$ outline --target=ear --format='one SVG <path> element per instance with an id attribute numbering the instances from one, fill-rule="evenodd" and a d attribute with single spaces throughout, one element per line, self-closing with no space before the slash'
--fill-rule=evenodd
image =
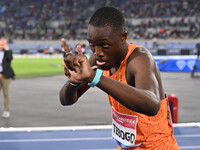
<path id="1" fill-rule="evenodd" d="M 125 43 L 127 38 L 127 31 L 124 31 L 122 34 L 121 39 L 122 43 Z"/>

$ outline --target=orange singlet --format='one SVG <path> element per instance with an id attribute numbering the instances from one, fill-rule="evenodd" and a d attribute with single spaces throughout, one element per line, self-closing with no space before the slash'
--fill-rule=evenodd
<path id="1" fill-rule="evenodd" d="M 133 148 L 128 148 L 129 149 L 138 150 L 179 150 L 178 144 L 173 136 L 173 130 L 170 111 L 169 112 L 169 107 L 167 98 L 161 101 L 161 106 L 156 116 L 149 116 L 139 113 L 133 111 L 128 109 L 117 101 L 112 97 L 108 94 L 109 101 L 112 108 L 112 116 L 113 120 L 112 127 L 112 135 L 114 140 L 120 143 L 123 143 L 122 146 L 125 145 L 124 149 L 128 149 L 126 145 Z M 127 82 L 125 76 L 126 67 L 128 58 L 135 48 L 140 46 L 130 43 L 128 47 L 128 51 L 126 56 L 124 60 L 122 61 L 120 66 L 116 73 L 114 73 L 111 77 L 109 71 L 103 71 L 103 74 L 106 76 L 119 81 L 127 85 Z M 123 150 L 119 145 L 117 150 Z"/>

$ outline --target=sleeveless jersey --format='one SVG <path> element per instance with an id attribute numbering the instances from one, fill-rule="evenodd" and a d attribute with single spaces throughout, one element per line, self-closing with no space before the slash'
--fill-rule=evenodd
<path id="1" fill-rule="evenodd" d="M 135 119 L 134 123 L 135 127 L 133 136 L 131 137 L 130 138 L 131 134 L 123 132 L 123 131 L 119 129 L 113 123 L 114 129 L 113 133 L 117 133 L 118 138 L 124 139 L 128 139 L 132 138 L 134 141 L 129 140 L 134 143 L 135 147 L 133 148 L 129 148 L 129 150 L 131 149 L 138 150 L 150 149 L 155 150 L 178 150 L 179 148 L 177 143 L 174 137 L 173 136 L 173 130 L 171 118 L 171 115 L 167 98 L 162 100 L 161 101 L 161 105 L 157 115 L 153 116 L 147 116 L 147 115 L 135 112 L 127 108 L 121 104 L 108 94 L 109 101 L 112 108 L 114 112 L 115 110 L 113 117 L 114 115 L 115 122 L 117 122 L 121 125 L 122 121 L 119 116 L 125 115 L 126 121 L 128 120 L 130 123 L 130 118 Z M 136 47 L 141 47 L 130 43 L 129 44 L 127 54 L 124 60 L 122 61 L 120 66 L 118 70 L 114 74 L 110 76 L 110 72 L 108 71 L 103 71 L 103 75 L 119 81 L 125 84 L 127 84 L 125 73 L 126 69 L 127 61 L 128 58 Z M 119 145 L 118 148 L 119 150 L 123 150 L 122 149 Z M 118 115 L 118 120 L 118 122 L 116 119 Z M 115 137 L 114 140 L 116 140 Z M 116 113 L 118 114 L 117 116 Z"/>

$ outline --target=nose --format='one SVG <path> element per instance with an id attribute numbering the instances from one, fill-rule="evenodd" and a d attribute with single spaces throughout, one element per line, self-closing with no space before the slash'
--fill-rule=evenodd
<path id="1" fill-rule="evenodd" d="M 104 55 L 101 47 L 99 46 L 95 46 L 95 53 L 97 57 L 102 57 Z"/>

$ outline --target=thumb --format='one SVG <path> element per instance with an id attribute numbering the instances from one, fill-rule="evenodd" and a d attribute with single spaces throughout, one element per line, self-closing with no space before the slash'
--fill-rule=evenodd
<path id="1" fill-rule="evenodd" d="M 78 46 L 76 47 L 78 51 L 78 55 L 83 55 L 82 50 L 80 45 L 76 45 Z"/>

